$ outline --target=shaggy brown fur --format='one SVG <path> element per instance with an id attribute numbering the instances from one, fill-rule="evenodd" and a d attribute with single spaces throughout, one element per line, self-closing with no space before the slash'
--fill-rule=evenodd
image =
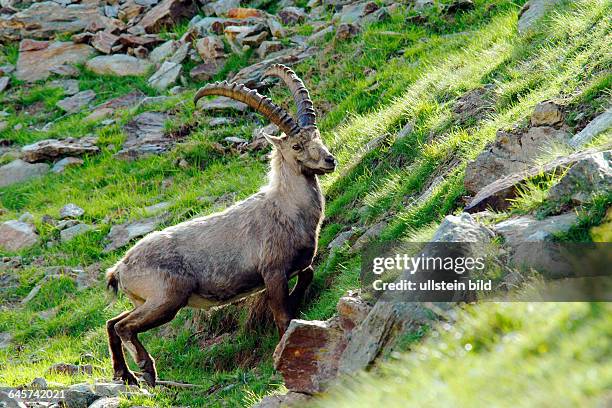
<path id="1" fill-rule="evenodd" d="M 310 265 L 316 252 L 318 235 L 323 216 L 324 200 L 316 175 L 334 171 L 336 161 L 324 145 L 314 124 L 280 137 L 266 136 L 267 141 L 274 145 L 267 185 L 257 193 L 220 213 L 190 220 L 148 235 L 138 242 L 107 274 L 108 285 L 123 291 L 135 305 L 134 311 L 124 313 L 106 322 L 115 377 L 129 383 L 136 383 L 136 379 L 128 368 L 123 354 L 122 345 L 126 348 L 143 372 L 143 377 L 152 387 L 156 383 L 156 371 L 154 361 L 139 341 L 137 334 L 168 322 L 173 319 L 181 308 L 190 306 L 204 309 L 230 303 L 265 289 L 268 301 L 280 335 L 284 333 L 295 311 L 295 307 L 312 280 L 313 271 Z M 297 274 L 298 278 L 295 288 L 289 293 L 288 280 Z M 240 86 L 241 100 L 247 99 L 241 92 L 254 93 Z M 228 96 L 228 85 L 223 84 L 218 87 Z M 207 94 L 211 94 L 215 87 L 207 86 Z"/>

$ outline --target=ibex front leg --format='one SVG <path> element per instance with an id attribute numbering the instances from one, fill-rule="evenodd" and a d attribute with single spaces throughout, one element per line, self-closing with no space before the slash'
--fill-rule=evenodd
<path id="1" fill-rule="evenodd" d="M 279 332 L 279 336 L 282 337 L 288 327 L 292 317 L 290 307 L 287 278 L 285 273 L 276 271 L 265 275 L 264 276 L 264 281 L 270 308 L 272 310 L 273 316 Z"/>
<path id="2" fill-rule="evenodd" d="M 302 300 L 307 289 L 313 280 L 314 272 L 313 268 L 310 266 L 303 270 L 298 273 L 297 281 L 289 297 L 289 301 L 292 315 L 294 316 L 297 311 L 297 308 L 301 300 Z"/>

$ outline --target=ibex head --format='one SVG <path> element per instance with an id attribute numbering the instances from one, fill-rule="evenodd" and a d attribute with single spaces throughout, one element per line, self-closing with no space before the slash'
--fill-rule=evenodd
<path id="1" fill-rule="evenodd" d="M 297 122 L 292 118 L 287 111 L 275 104 L 268 98 L 242 85 L 225 81 L 204 86 L 195 94 L 194 103 L 204 96 L 209 95 L 222 95 L 243 102 L 262 114 L 279 127 L 284 134 L 279 137 L 264 134 L 265 138 L 273 145 L 284 160 L 295 165 L 303 174 L 322 174 L 331 172 L 335 169 L 336 161 L 322 141 L 316 122 L 315 112 L 308 92 L 303 83 L 292 70 L 282 64 L 275 64 L 264 73 L 263 77 L 278 77 L 287 85 L 291 92 L 297 107 Z"/>

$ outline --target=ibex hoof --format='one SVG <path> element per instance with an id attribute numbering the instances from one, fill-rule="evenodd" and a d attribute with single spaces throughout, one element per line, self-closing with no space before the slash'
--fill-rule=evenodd
<path id="1" fill-rule="evenodd" d="M 145 381 L 150 387 L 155 387 L 156 383 L 156 375 L 153 373 L 147 372 L 143 372 L 142 375 L 142 377 Z"/>
<path id="2" fill-rule="evenodd" d="M 137 379 L 132 372 L 128 371 L 127 372 L 115 373 L 114 380 L 119 380 L 130 385 L 138 385 L 138 381 Z"/>

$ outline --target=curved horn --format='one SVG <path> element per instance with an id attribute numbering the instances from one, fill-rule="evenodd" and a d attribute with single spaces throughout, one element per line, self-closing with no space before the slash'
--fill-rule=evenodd
<path id="1" fill-rule="evenodd" d="M 290 90 L 292 94 L 297 107 L 297 120 L 300 127 L 303 128 L 311 126 L 316 126 L 316 116 L 313 104 L 308 91 L 301 79 L 297 76 L 295 72 L 286 66 L 281 64 L 274 64 L 265 71 L 262 78 L 269 77 L 277 77 L 284 81 Z"/>
<path id="2" fill-rule="evenodd" d="M 255 90 L 250 89 L 241 84 L 224 81 L 209 84 L 199 89 L 194 98 L 194 104 L 197 104 L 198 100 L 207 95 L 218 95 L 228 97 L 246 104 L 262 114 L 281 129 L 286 135 L 296 135 L 300 129 L 291 116 L 282 108 L 275 104 L 267 97 L 260 94 Z"/>

